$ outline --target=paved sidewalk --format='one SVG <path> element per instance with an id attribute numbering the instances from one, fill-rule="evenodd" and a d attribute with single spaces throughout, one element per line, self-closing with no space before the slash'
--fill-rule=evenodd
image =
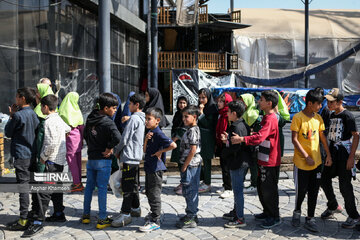
<path id="1" fill-rule="evenodd" d="M 162 199 L 162 208 L 163 212 L 161 229 L 147 234 L 138 231 L 138 227 L 144 224 L 144 218 L 134 218 L 132 224 L 123 228 L 108 228 L 101 230 L 96 230 L 97 198 L 94 194 L 92 205 L 92 224 L 83 226 L 79 221 L 82 214 L 83 194 L 68 194 L 64 196 L 65 211 L 68 221 L 64 223 L 58 223 L 46 225 L 45 230 L 36 236 L 35 240 L 46 239 L 79 239 L 83 240 L 90 239 L 124 239 L 128 240 L 135 239 L 184 239 L 188 240 L 197 239 L 237 239 L 241 238 L 250 239 L 301 239 L 305 238 L 316 239 L 360 239 L 360 231 L 341 228 L 341 222 L 346 221 L 346 213 L 336 215 L 336 219 L 324 221 L 317 217 L 320 233 L 314 234 L 301 227 L 295 228 L 291 226 L 291 219 L 295 198 L 294 186 L 291 173 L 282 173 L 282 177 L 279 183 L 280 203 L 280 213 L 283 221 L 281 225 L 271 230 L 264 230 L 254 221 L 253 214 L 261 212 L 261 205 L 256 194 L 245 194 L 245 215 L 247 227 L 240 229 L 226 229 L 222 226 L 227 222 L 220 217 L 233 208 L 233 199 L 220 199 L 215 192 L 221 185 L 220 176 L 214 176 L 213 187 L 211 193 L 207 193 L 200 196 L 199 210 L 199 227 L 195 229 L 179 230 L 174 225 L 180 215 L 184 214 L 185 202 L 182 196 L 175 195 L 173 189 L 179 182 L 179 178 L 175 176 L 168 176 L 164 181 Z M 4 210 L 0 212 L 0 239 L 19 239 L 23 232 L 12 232 L 4 230 L 4 223 L 14 220 L 18 217 L 18 194 L 0 193 L 0 200 L 4 205 Z M 108 211 L 110 215 L 117 215 L 120 210 L 122 199 L 117 199 L 109 192 L 108 197 Z M 326 208 L 326 199 L 323 193 L 319 193 L 316 215 L 319 216 Z M 360 180 L 353 181 L 358 208 L 360 211 Z M 149 209 L 146 196 L 141 194 L 142 217 L 148 213 Z M 339 192 L 337 179 L 334 185 L 339 201 L 343 206 L 343 200 Z M 303 214 L 302 223 L 306 212 L 306 198 L 302 210 Z"/>

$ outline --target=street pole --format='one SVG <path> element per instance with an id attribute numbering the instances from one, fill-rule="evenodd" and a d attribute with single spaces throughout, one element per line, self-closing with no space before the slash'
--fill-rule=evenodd
<path id="1" fill-rule="evenodd" d="M 110 63 L 110 6 L 110 1 L 106 0 L 99 0 L 99 67 L 100 89 L 100 93 L 111 92 L 111 84 Z"/>
<path id="2" fill-rule="evenodd" d="M 309 63 L 309 27 L 309 0 L 305 0 L 305 63 L 305 67 L 307 67 Z M 309 80 L 308 76 L 305 76 L 305 88 L 309 88 Z"/>
<path id="3" fill-rule="evenodd" d="M 195 19 L 195 52 L 194 50 L 195 54 L 195 68 L 198 69 L 198 62 L 199 46 L 199 27 L 198 29 L 199 16 L 198 11 L 194 14 L 196 14 Z"/>
<path id="4" fill-rule="evenodd" d="M 157 19 L 158 15 L 157 10 L 157 0 L 151 0 L 151 87 L 156 88 L 157 90 L 158 86 L 158 32 Z"/>

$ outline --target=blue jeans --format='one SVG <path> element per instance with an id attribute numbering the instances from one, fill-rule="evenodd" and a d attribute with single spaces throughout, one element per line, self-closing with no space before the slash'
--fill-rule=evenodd
<path id="1" fill-rule="evenodd" d="M 244 218 L 244 198 L 243 189 L 244 179 L 247 168 L 241 168 L 234 170 L 230 170 L 231 180 L 233 189 L 235 205 L 236 214 L 238 219 L 243 218 Z"/>
<path id="2" fill-rule="evenodd" d="M 88 160 L 87 165 L 87 178 L 85 191 L 84 198 L 84 214 L 90 214 L 90 209 L 92 198 L 93 191 L 96 185 L 98 189 L 98 197 L 99 215 L 99 219 L 106 219 L 107 217 L 106 207 L 107 201 L 107 186 L 109 181 L 111 170 L 111 160 L 103 159 L 101 160 Z"/>
<path id="3" fill-rule="evenodd" d="M 182 193 L 185 198 L 186 202 L 186 207 L 185 211 L 187 216 L 190 217 L 194 217 L 197 215 L 198 209 L 198 203 L 199 201 L 198 192 L 200 180 L 201 165 L 197 166 L 199 167 L 194 167 L 188 166 L 185 172 L 181 172 Z"/>

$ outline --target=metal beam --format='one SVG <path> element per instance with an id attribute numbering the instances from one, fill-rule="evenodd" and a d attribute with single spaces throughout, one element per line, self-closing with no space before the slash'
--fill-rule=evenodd
<path id="1" fill-rule="evenodd" d="M 304 58 L 305 60 L 305 64 L 304 62 L 305 67 L 307 67 L 309 63 L 309 27 L 309 0 L 305 0 L 305 54 Z M 309 79 L 306 75 L 305 80 L 305 88 L 309 88 Z"/>
<path id="2" fill-rule="evenodd" d="M 111 92 L 111 84 L 110 63 L 110 6 L 110 1 L 106 0 L 99 0 L 99 67 L 100 89 L 100 93 Z"/>
<path id="3" fill-rule="evenodd" d="M 158 88 L 158 32 L 157 19 L 158 15 L 157 10 L 157 0 L 151 0 L 151 87 L 156 88 Z"/>

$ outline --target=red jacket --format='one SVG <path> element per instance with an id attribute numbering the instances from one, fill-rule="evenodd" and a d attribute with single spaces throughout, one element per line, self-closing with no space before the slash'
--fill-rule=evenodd
<path id="1" fill-rule="evenodd" d="M 246 145 L 259 145 L 258 164 L 264 166 L 269 167 L 273 167 L 281 165 L 281 157 L 280 142 L 278 125 L 278 121 L 275 112 L 264 116 L 261 122 L 262 128 L 257 132 L 250 136 L 244 137 Z"/>

